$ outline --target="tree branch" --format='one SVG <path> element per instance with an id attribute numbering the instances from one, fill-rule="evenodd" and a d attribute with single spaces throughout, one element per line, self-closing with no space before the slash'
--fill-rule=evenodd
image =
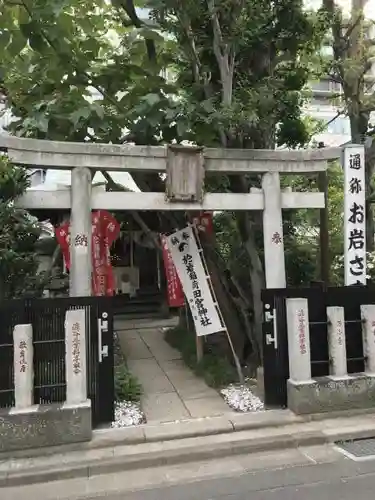
<path id="1" fill-rule="evenodd" d="M 121 0 L 119 3 L 125 11 L 129 17 L 133 24 L 137 29 L 141 28 L 145 25 L 140 19 L 137 15 L 134 4 L 133 0 Z M 145 37 L 145 42 L 149 60 L 155 63 L 157 59 L 157 56 L 155 44 L 153 40 L 149 38 Z"/>
<path id="2" fill-rule="evenodd" d="M 159 240 L 149 228 L 140 215 L 135 211 L 130 211 L 131 215 L 135 221 L 147 235 L 157 249 L 161 252 L 161 246 Z M 115 191 L 125 191 L 129 192 L 130 191 L 123 186 L 115 182 L 107 171 L 101 171 L 108 184 L 110 190 Z"/>

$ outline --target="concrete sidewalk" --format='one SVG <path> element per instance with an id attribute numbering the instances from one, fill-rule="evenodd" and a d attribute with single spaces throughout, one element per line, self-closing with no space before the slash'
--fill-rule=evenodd
<path id="1" fill-rule="evenodd" d="M 241 419 L 232 422 L 232 430 L 212 436 L 213 428 L 218 428 L 218 419 L 223 426 L 223 417 L 202 419 L 207 434 L 196 428 L 196 437 L 181 438 L 184 434 L 180 425 L 180 436 L 176 438 L 176 424 L 162 424 L 155 426 L 153 434 L 149 434 L 153 426 L 96 431 L 93 442 L 80 445 L 36 450 L 39 456 L 32 456 L 32 452 L 20 452 L 9 457 L 0 454 L 0 487 L 9 487 L 67 479 L 88 477 L 125 471 L 143 470 L 147 468 L 209 460 L 215 460 L 222 457 L 255 453 L 266 451 L 297 448 L 301 446 L 321 445 L 347 439 L 366 438 L 375 436 L 375 423 L 374 414 L 353 413 L 349 416 L 329 418 L 320 414 L 321 421 L 296 416 L 287 411 L 269 411 L 255 414 L 238 415 Z M 141 431 L 144 440 L 135 445 L 135 432 Z M 189 424 L 186 423 L 185 435 L 189 435 Z M 190 425 L 196 425 L 199 420 L 192 420 Z M 191 428 L 190 435 L 194 435 Z"/>
<path id="2" fill-rule="evenodd" d="M 192 418 L 219 416 L 231 410 L 216 390 L 208 387 L 204 381 L 196 376 L 184 363 L 179 352 L 171 347 L 164 339 L 163 327 L 174 326 L 178 323 L 176 318 L 171 320 L 115 321 L 115 327 L 121 347 L 131 373 L 135 375 L 142 385 L 144 391 L 141 401 L 141 405 L 148 422 L 166 422 Z"/>

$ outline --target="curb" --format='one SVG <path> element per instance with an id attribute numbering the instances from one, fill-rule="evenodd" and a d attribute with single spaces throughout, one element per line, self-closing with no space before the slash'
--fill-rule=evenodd
<path id="1" fill-rule="evenodd" d="M 297 415 L 288 410 L 275 409 L 251 413 L 238 413 L 232 412 L 221 416 L 191 419 L 157 424 L 147 424 L 122 428 L 97 429 L 93 431 L 92 440 L 84 442 L 70 443 L 65 445 L 16 450 L 5 452 L 0 452 L 0 462 L 11 459 L 33 458 L 50 456 L 72 452 L 95 450 L 119 446 L 170 441 L 188 438 L 202 437 L 233 433 L 258 429 L 279 428 L 287 425 L 345 419 L 347 421 L 357 417 L 375 416 L 375 409 L 364 409 L 309 415 Z"/>
<path id="2" fill-rule="evenodd" d="M 322 428 L 318 423 L 311 423 L 293 424 L 271 429 L 259 429 L 201 437 L 187 438 L 159 443 L 145 443 L 137 445 L 131 445 L 119 446 L 111 450 L 102 448 L 100 458 L 96 449 L 77 452 L 84 456 L 78 456 L 68 461 L 61 455 L 61 461 L 54 465 L 32 466 L 20 471 L 20 466 L 0 473 L 0 487 L 7 487 L 22 486 L 65 479 L 84 478 L 105 474 L 193 462 L 246 454 L 306 446 L 330 444 L 341 440 L 366 438 L 375 436 L 375 422 L 369 422 L 358 425 L 358 420 L 356 426 L 351 422 L 340 430 L 335 426 Z"/>

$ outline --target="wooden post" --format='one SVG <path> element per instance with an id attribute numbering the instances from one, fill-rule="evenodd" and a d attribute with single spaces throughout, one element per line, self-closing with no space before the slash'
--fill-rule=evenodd
<path id="1" fill-rule="evenodd" d="M 197 361 L 198 363 L 202 361 L 204 353 L 203 337 L 199 336 L 196 335 L 196 349 Z"/>
<path id="2" fill-rule="evenodd" d="M 320 225 L 319 227 L 320 231 L 319 235 L 320 245 L 320 277 L 325 286 L 329 286 L 330 277 L 329 246 L 329 224 L 328 201 L 328 177 L 326 172 L 320 172 L 318 175 L 318 183 L 319 191 L 324 193 L 325 207 L 320 210 Z"/>

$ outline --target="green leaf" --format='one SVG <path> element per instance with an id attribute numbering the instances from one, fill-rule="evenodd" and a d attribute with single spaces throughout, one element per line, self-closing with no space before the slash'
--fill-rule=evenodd
<path id="1" fill-rule="evenodd" d="M 76 127 L 81 119 L 88 119 L 91 114 L 91 109 L 87 106 L 79 108 L 70 115 L 70 119 L 73 124 L 74 127 Z"/>
<path id="2" fill-rule="evenodd" d="M 29 43 L 31 48 L 36 51 L 41 53 L 45 51 L 48 47 L 48 45 L 43 36 L 37 33 L 31 33 L 29 37 Z"/>
<path id="3" fill-rule="evenodd" d="M 147 102 L 148 105 L 153 106 L 158 103 L 161 101 L 159 100 L 161 100 L 159 95 L 154 93 L 151 93 L 146 95 L 141 99 L 146 102 Z"/>
<path id="4" fill-rule="evenodd" d="M 36 126 L 41 132 L 46 133 L 48 132 L 49 118 L 45 115 L 39 115 L 35 120 L 35 124 Z"/>
<path id="5" fill-rule="evenodd" d="M 6 30 L 0 32 L 0 46 L 3 51 L 5 47 L 6 48 L 11 38 L 11 34 L 10 31 Z"/>
<path id="6" fill-rule="evenodd" d="M 19 28 L 20 26 L 20 30 L 24 37 L 27 39 L 36 31 L 38 31 L 38 24 L 33 21 L 25 23 L 20 23 Z"/>
<path id="7" fill-rule="evenodd" d="M 206 111 L 208 113 L 212 113 L 215 111 L 212 100 L 210 99 L 202 101 L 201 105 L 205 112 Z"/>
<path id="8" fill-rule="evenodd" d="M 7 48 L 8 54 L 9 52 L 10 57 L 14 57 L 19 55 L 20 53 L 25 47 L 27 43 L 27 39 L 24 37 L 20 31 L 12 32 L 12 34 L 11 41 Z"/>
<path id="9" fill-rule="evenodd" d="M 179 137 L 182 138 L 184 137 L 187 131 L 188 127 L 186 121 L 178 121 L 176 127 L 177 125 L 177 132 Z"/>

